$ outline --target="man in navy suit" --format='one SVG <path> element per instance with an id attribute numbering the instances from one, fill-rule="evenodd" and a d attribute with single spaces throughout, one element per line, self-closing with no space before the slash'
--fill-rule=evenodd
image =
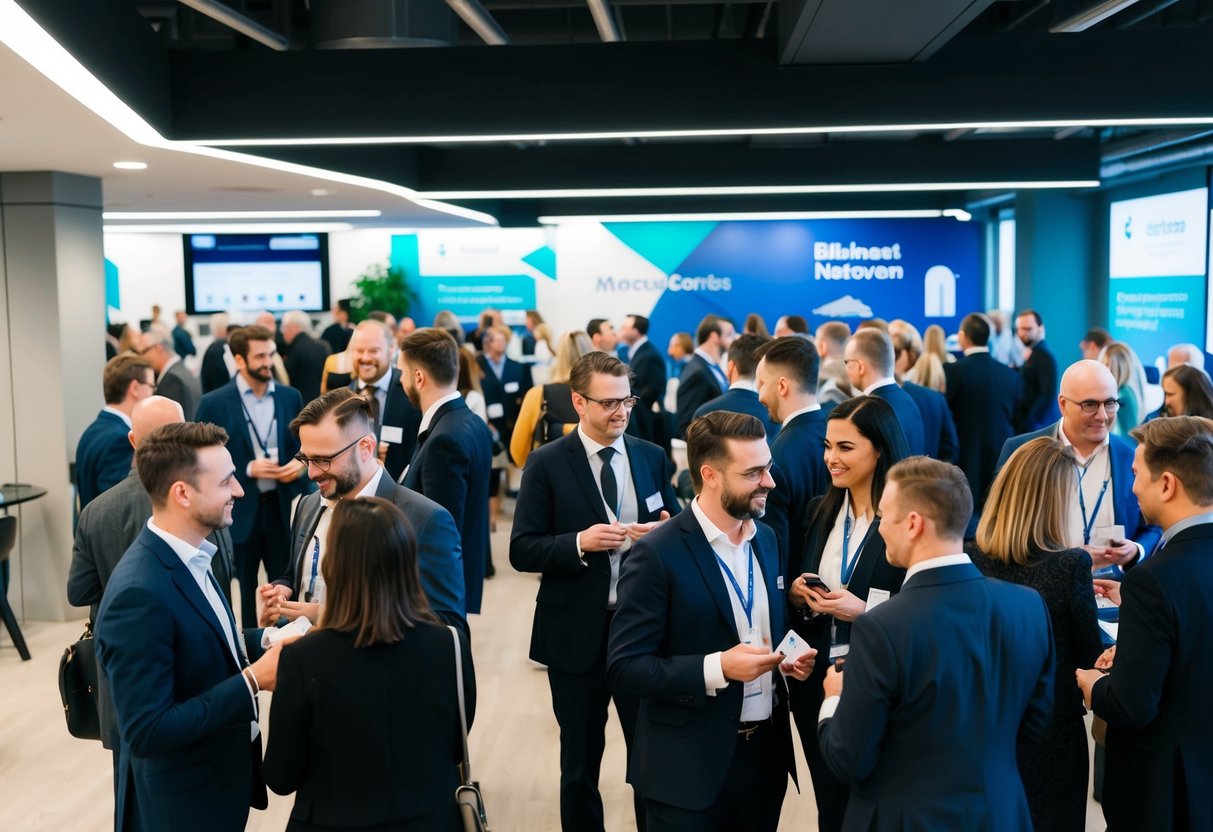
<path id="1" fill-rule="evenodd" d="M 694 420 L 687 431 L 688 459 L 696 494 L 690 509 L 639 541 L 625 565 L 619 588 L 619 608 L 610 633 L 608 668 L 610 683 L 617 692 L 641 698 L 627 778 L 644 801 L 649 832 L 664 830 L 748 829 L 775 832 L 789 776 L 795 777 L 786 683 L 776 668 L 803 681 L 812 670 L 816 652 L 810 650 L 792 663 L 774 649 L 786 634 L 785 597 L 775 535 L 759 522 L 772 487 L 771 456 L 760 420 L 746 414 L 718 411 Z"/>
<path id="2" fill-rule="evenodd" d="M 416 451 L 401 481 L 406 487 L 435 501 L 452 515 L 461 541 L 467 612 L 480 613 L 486 564 L 490 549 L 488 507 L 492 454 L 492 439 L 486 424 L 468 408 L 458 390 L 459 346 L 447 332 L 433 327 L 415 330 L 401 342 L 399 360 L 404 389 L 414 407 L 422 414 Z"/>
<path id="3" fill-rule="evenodd" d="M 825 429 L 829 407 L 823 408 L 816 399 L 820 358 L 814 342 L 795 336 L 785 336 L 763 344 L 756 353 L 760 358 L 756 371 L 758 397 L 773 421 L 781 424 L 779 434 L 771 445 L 773 465 L 771 474 L 776 486 L 768 498 L 763 522 L 775 532 L 780 551 L 781 573 L 788 588 L 799 567 L 808 532 L 804 508 L 812 499 L 825 493 L 831 483 L 824 461 Z"/>
<path id="4" fill-rule="evenodd" d="M 245 827 L 250 806 L 266 808 L 266 792 L 260 776 L 261 749 L 256 692 L 274 689 L 280 646 L 272 647 L 250 665 L 248 652 L 261 653 L 255 630 L 246 641 L 210 568 L 216 550 L 206 537 L 232 523 L 233 505 L 244 493 L 222 429 L 212 424 L 182 423 L 159 427 L 140 442 L 136 459 L 139 476 L 151 499 L 153 516 L 119 562 L 106 587 L 95 629 L 103 685 L 108 685 L 120 727 L 115 828 L 119 830 L 237 830 Z"/>
<path id="5" fill-rule="evenodd" d="M 665 359 L 661 353 L 648 339 L 649 321 L 647 317 L 632 314 L 626 318 L 618 333 L 621 341 L 619 358 L 630 366 L 634 378 L 632 391 L 640 400 L 629 422 L 629 431 L 638 437 L 662 446 L 668 445 L 668 438 L 666 434 L 664 402 L 667 380 Z"/>
<path id="6" fill-rule="evenodd" d="M 522 400 L 532 385 L 531 368 L 506 356 L 506 336 L 495 327 L 489 327 L 483 334 L 484 353 L 477 358 L 483 375 L 481 381 L 489 423 L 495 427 L 505 447 L 509 447 L 513 429 L 521 407 Z"/>
<path id="7" fill-rule="evenodd" d="M 680 509 L 670 483 L 673 468 L 660 447 L 624 434 L 628 419 L 638 400 L 630 390 L 628 368 L 614 356 L 595 351 L 582 356 L 572 367 L 569 383 L 579 422 L 575 431 L 530 453 L 523 474 L 510 543 L 510 561 L 517 571 L 541 573 L 529 657 L 547 665 L 555 715 L 560 728 L 560 808 L 562 828 L 570 832 L 603 830 L 603 810 L 598 784 L 608 706 L 613 693 L 606 680 L 607 639 L 618 602 L 617 579 L 634 543 Z M 637 709 L 635 697 L 613 696 L 629 748 Z M 643 829 L 644 815 L 638 804 L 637 824 Z"/>
<path id="8" fill-rule="evenodd" d="M 1053 716 L 1054 649 L 1048 610 L 1035 590 L 985 578 L 963 553 L 963 538 L 972 510 L 968 482 L 958 467 L 920 456 L 891 467 L 880 504 L 881 530 L 889 563 L 908 570 L 902 592 L 859 617 L 852 626 L 850 647 L 843 674 L 835 664 L 826 674 L 818 731 L 822 755 L 841 780 L 853 784 L 842 828 L 850 830 L 950 829 L 1021 830 L 1032 826 L 1016 759 L 1017 736 L 1033 742 L 1045 738 Z"/>
<path id="9" fill-rule="evenodd" d="M 723 351 L 723 329 L 721 321 L 716 315 L 709 314 L 699 324 L 696 333 L 697 347 L 682 368 L 676 396 L 675 438 L 685 439 L 686 430 L 699 406 L 721 395 L 728 387 L 727 377 L 719 365 Z"/>
<path id="10" fill-rule="evenodd" d="M 1017 416 L 1017 429 L 1021 432 L 1034 431 L 1054 423 L 1060 416 L 1057 403 L 1058 373 L 1057 361 L 1045 343 L 1045 331 L 1041 317 L 1038 312 L 1028 309 L 1020 312 L 1016 319 L 1016 337 L 1030 353 L 1019 372 L 1023 382 L 1023 393 Z"/>
<path id="11" fill-rule="evenodd" d="M 302 407 L 300 395 L 294 388 L 276 384 L 271 377 L 276 348 L 272 333 L 260 326 L 246 326 L 232 332 L 229 341 L 237 368 L 237 376 L 221 388 L 201 397 L 195 419 L 224 427 L 229 437 L 229 448 L 244 495 L 236 503 L 231 530 L 241 591 L 241 621 L 251 625 L 256 619 L 256 600 L 259 567 L 264 562 L 267 576 L 277 576 L 286 572 L 288 555 L 287 537 L 292 499 L 310 490 L 308 479 L 301 477 L 306 469 L 293 459 L 299 451 L 298 439 L 287 429 Z"/>
<path id="12" fill-rule="evenodd" d="M 772 421 L 768 409 L 760 402 L 756 387 L 755 374 L 758 361 L 756 351 L 771 339 L 753 334 L 744 334 L 734 339 L 727 352 L 728 357 L 726 375 L 730 386 L 724 393 L 701 405 L 695 411 L 695 419 L 712 411 L 728 411 L 747 414 L 759 419 L 763 425 L 768 444 L 774 443 L 780 427 Z"/>
<path id="13" fill-rule="evenodd" d="M 847 341 L 844 354 L 848 376 L 853 388 L 865 395 L 872 395 L 884 399 L 893 408 L 906 439 L 909 454 L 916 455 L 925 453 L 926 442 L 921 413 L 915 401 L 897 385 L 894 375 L 894 351 L 892 342 L 887 332 L 877 327 L 865 327 L 856 331 Z"/>
<path id="14" fill-rule="evenodd" d="M 913 325 L 902 319 L 895 319 L 889 323 L 889 333 L 894 349 L 894 374 L 898 384 L 911 398 L 918 407 L 922 419 L 924 432 L 924 453 L 928 456 L 947 462 L 955 463 L 958 458 L 958 440 L 955 425 L 944 396 L 935 390 L 907 381 L 905 377 L 923 351 L 921 335 Z"/>
<path id="15" fill-rule="evenodd" d="M 1213 805 L 1208 796 L 1213 777 L 1213 751 L 1207 716 L 1208 693 L 1213 680 L 1213 606 L 1209 601 L 1213 567 L 1209 554 L 1213 541 L 1213 421 L 1196 417 L 1174 417 L 1152 421 L 1135 429 L 1134 489 L 1144 514 L 1165 529 L 1158 552 L 1126 575 L 1121 591 L 1120 636 L 1109 663 L 1107 653 L 1097 665 L 1111 668 L 1106 678 L 1100 670 L 1077 670 L 1077 679 L 1089 707 L 1108 724 L 1103 807 L 1110 831 L 1151 829 L 1213 830 Z"/>
<path id="16" fill-rule="evenodd" d="M 367 319 L 354 329 L 349 345 L 355 376 L 349 387 L 372 401 L 375 416 L 374 432 L 379 444 L 379 457 L 394 481 L 399 479 L 413 454 L 421 415 L 405 394 L 400 385 L 400 371 L 392 367 L 393 333 L 383 322 Z"/>
<path id="17" fill-rule="evenodd" d="M 106 404 L 97 417 L 83 432 L 76 447 L 75 474 L 81 510 L 102 492 L 122 481 L 130 471 L 134 451 L 127 437 L 131 429 L 131 413 L 137 403 L 155 394 L 154 370 L 147 360 L 139 356 L 124 354 L 111 359 L 105 366 L 103 377 L 103 391 Z"/>
<path id="18" fill-rule="evenodd" d="M 1014 451 L 1030 440 L 1042 436 L 1054 437 L 1073 450 L 1078 471 L 1078 488 L 1068 497 L 1070 524 L 1067 545 L 1086 548 L 1095 567 L 1129 568 L 1152 552 L 1162 532 L 1142 515 L 1132 487 L 1133 447 L 1127 440 L 1109 431 L 1119 409 L 1116 383 L 1108 368 L 1098 361 L 1083 359 L 1070 366 L 1063 375 L 1058 401 L 1062 416 L 1060 421 L 1041 430 L 1013 437 L 1006 442 L 998 462 L 1000 468 Z M 1110 540 L 1104 530 L 1113 525 L 1124 526 L 1124 540 Z"/>

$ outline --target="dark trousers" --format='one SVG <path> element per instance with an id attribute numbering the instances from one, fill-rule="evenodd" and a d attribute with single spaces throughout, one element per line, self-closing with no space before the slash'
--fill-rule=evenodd
<path id="1" fill-rule="evenodd" d="M 818 664 L 806 682 L 789 681 L 791 708 L 810 772 L 818 814 L 818 832 L 840 832 L 851 792 L 849 785 L 838 779 L 825 760 L 820 749 L 817 730 L 819 712 L 823 699 L 822 683 L 828 663 L 823 661 Z"/>
<path id="2" fill-rule="evenodd" d="M 606 642 L 609 625 L 608 619 L 599 653 L 591 670 L 581 674 L 568 673 L 549 667 L 548 676 L 554 711 L 560 730 L 560 812 L 562 829 L 566 832 L 591 832 L 604 829 L 603 805 L 598 786 L 605 741 L 605 727 L 608 717 L 608 706 L 613 697 L 629 753 L 638 713 L 639 698 L 611 695 L 606 678 Z M 634 797 L 638 831 L 645 832 L 643 805 L 638 797 Z"/>
<path id="3" fill-rule="evenodd" d="M 774 724 L 768 719 L 747 739 L 739 733 L 728 773 L 713 804 L 704 811 L 692 811 L 645 798 L 648 832 L 776 832 L 787 785 L 788 774 L 781 757 Z"/>
<path id="4" fill-rule="evenodd" d="M 257 500 L 256 514 L 249 535 L 243 542 L 234 544 L 235 570 L 240 587 L 241 603 L 241 627 L 257 627 L 256 605 L 259 566 L 264 563 L 267 577 L 271 580 L 286 573 L 289 559 L 288 531 L 283 525 L 276 490 L 261 494 L 249 495 L 251 499 Z"/>

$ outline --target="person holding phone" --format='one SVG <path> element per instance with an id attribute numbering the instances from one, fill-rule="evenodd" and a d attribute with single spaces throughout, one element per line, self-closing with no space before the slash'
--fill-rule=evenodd
<path id="1" fill-rule="evenodd" d="M 844 658 L 848 648 L 852 621 L 899 591 L 906 572 L 887 563 L 876 510 L 883 492 L 889 468 L 908 455 L 905 437 L 890 405 L 878 397 L 849 398 L 829 412 L 824 445 L 824 459 L 831 483 L 827 493 L 807 505 L 808 531 L 798 577 L 789 586 L 789 602 L 802 613 L 796 628 L 825 661 L 817 662 L 813 675 L 803 684 L 791 683 L 791 704 L 812 778 L 821 832 L 841 829 L 850 788 L 835 776 L 822 758 L 817 737 L 818 713 L 823 700 L 822 683 L 827 666 Z"/>

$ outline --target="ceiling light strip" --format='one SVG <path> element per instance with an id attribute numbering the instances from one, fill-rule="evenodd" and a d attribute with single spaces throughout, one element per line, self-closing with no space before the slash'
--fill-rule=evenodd
<path id="1" fill-rule="evenodd" d="M 542 216 L 537 217 L 539 224 L 550 225 L 589 223 L 666 222 L 782 221 L 811 220 L 889 219 L 926 219 L 948 217 L 967 222 L 971 217 L 968 212 L 958 209 L 878 209 L 877 210 L 825 211 L 670 213 L 596 215 Z"/>
<path id="2" fill-rule="evenodd" d="M 143 234 L 165 233 L 180 234 L 211 234 L 215 233 L 236 234 L 275 234 L 320 233 L 351 230 L 355 227 L 349 223 L 318 223 L 233 223 L 229 224 L 199 223 L 108 225 L 103 226 L 103 233 L 108 234 L 138 233 Z"/>
<path id="3" fill-rule="evenodd" d="M 690 187 L 548 189 L 419 192 L 418 196 L 425 199 L 458 200 L 594 198 L 694 196 L 737 196 L 791 194 L 876 193 L 934 191 L 1012 190 L 1075 188 L 1094 188 L 1100 185 L 1099 180 L 1038 180 L 1034 181 L 1015 181 L 809 185 L 716 186 Z"/>
<path id="4" fill-rule="evenodd" d="M 123 212 L 115 211 L 103 212 L 103 220 L 114 221 L 177 221 L 200 220 L 275 220 L 310 219 L 376 218 L 382 215 L 382 211 L 370 209 L 355 209 L 349 210 L 225 211 L 139 212 Z"/>

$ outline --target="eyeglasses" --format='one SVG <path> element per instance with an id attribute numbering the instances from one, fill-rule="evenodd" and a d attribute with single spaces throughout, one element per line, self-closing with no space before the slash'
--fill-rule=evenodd
<path id="1" fill-rule="evenodd" d="M 138 353 L 140 356 L 145 355 L 151 351 L 158 348 L 164 346 L 159 343 L 155 343 L 150 345 L 139 350 Z"/>
<path id="2" fill-rule="evenodd" d="M 582 397 L 586 399 L 597 403 L 609 414 L 613 414 L 618 411 L 621 405 L 630 410 L 634 408 L 639 400 L 637 396 L 631 396 L 621 399 L 612 399 L 600 400 L 587 396 Z"/>
<path id="3" fill-rule="evenodd" d="M 150 388 L 154 393 L 158 388 L 158 384 L 154 380 L 150 381 L 140 379 L 139 383 Z"/>
<path id="4" fill-rule="evenodd" d="M 330 456 L 326 457 L 307 457 L 300 453 L 295 455 L 293 459 L 307 467 L 314 467 L 322 473 L 327 473 L 332 463 L 335 459 L 348 451 L 369 434 L 364 434 L 355 440 Z"/>
<path id="5" fill-rule="evenodd" d="M 1101 401 L 1095 400 L 1088 400 L 1078 401 L 1062 395 L 1063 399 L 1080 407 L 1083 414 L 1088 416 L 1095 415 L 1102 406 L 1107 414 L 1114 414 L 1119 410 L 1120 404 L 1119 399 L 1113 398 Z"/>
<path id="6" fill-rule="evenodd" d="M 740 477 L 748 482 L 756 483 L 760 482 L 765 475 L 769 474 L 773 466 L 773 461 L 761 468 L 753 469 L 737 472 Z"/>

